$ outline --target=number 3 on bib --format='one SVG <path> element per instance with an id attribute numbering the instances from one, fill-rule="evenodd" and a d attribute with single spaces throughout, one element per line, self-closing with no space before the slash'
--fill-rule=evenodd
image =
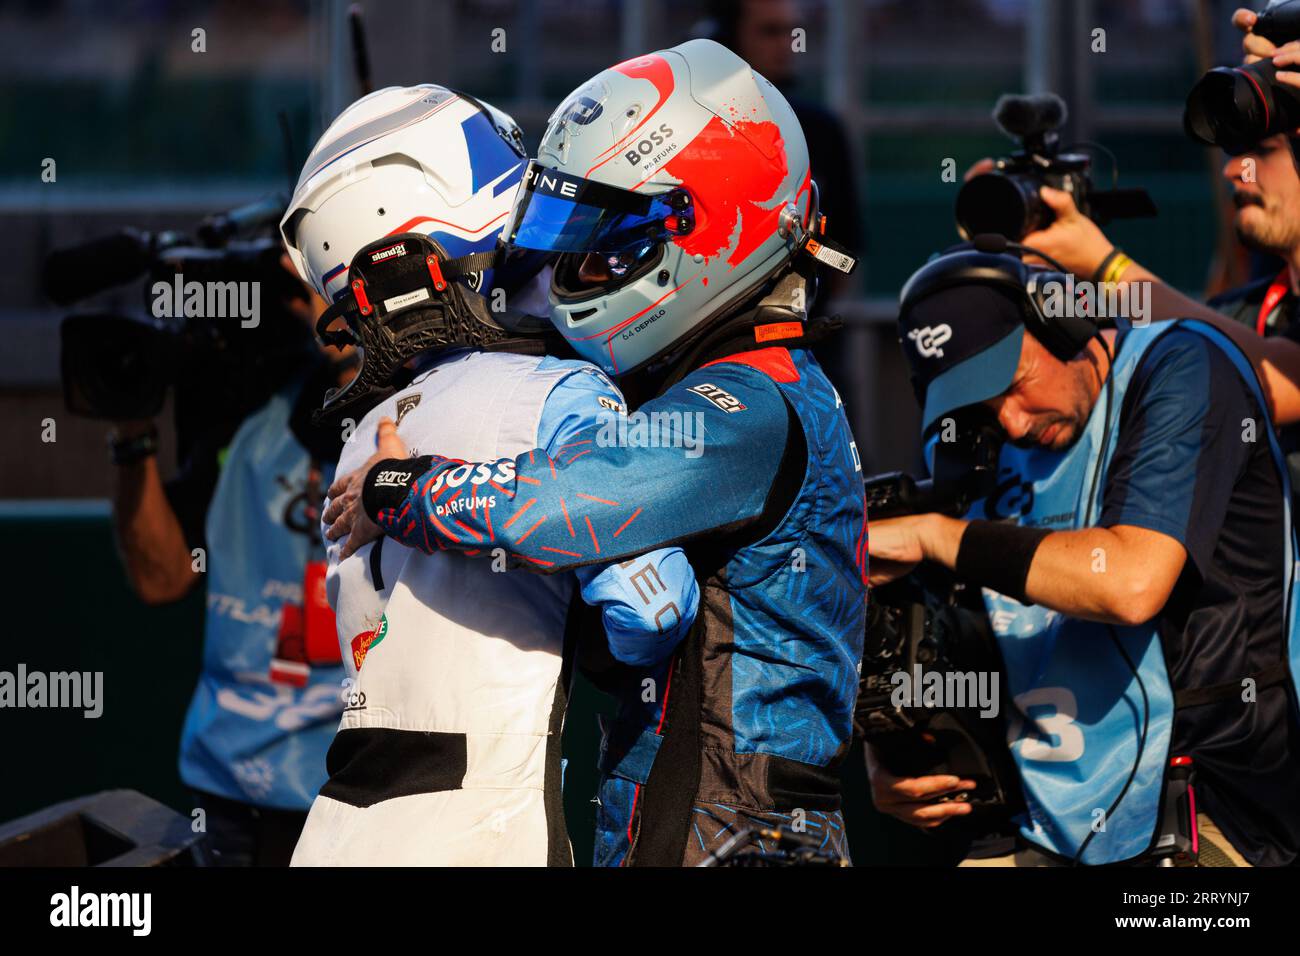
<path id="1" fill-rule="evenodd" d="M 1014 749 L 1018 746 L 1021 759 L 1048 762 L 1071 762 L 1081 757 L 1084 751 L 1084 738 L 1081 728 L 1074 722 L 1077 715 L 1077 704 L 1075 696 L 1069 689 L 1061 687 L 1041 687 L 1015 697 L 1017 708 L 1008 727 L 1008 744 Z"/>

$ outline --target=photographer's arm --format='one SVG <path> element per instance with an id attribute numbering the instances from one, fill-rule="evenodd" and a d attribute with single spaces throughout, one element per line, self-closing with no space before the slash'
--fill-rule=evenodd
<path id="1" fill-rule="evenodd" d="M 1277 425 L 1300 423 L 1300 344 L 1284 337 L 1261 338 L 1251 329 L 1184 295 L 1136 262 L 1130 262 L 1117 277 L 1118 284 L 1148 283 L 1151 296 L 1149 321 L 1161 321 L 1178 318 L 1196 318 L 1213 325 L 1230 338 L 1251 359 L 1269 401 L 1271 414 Z M 1056 214 L 1056 219 L 1049 228 L 1027 235 L 1022 243 L 1054 257 L 1080 278 L 1091 278 L 1113 247 L 1097 225 L 1079 212 L 1068 193 L 1043 186 L 1040 195 Z M 1300 48 L 1298 44 L 1296 58 L 1300 62 Z"/>
<path id="2" fill-rule="evenodd" d="M 1071 616 L 1119 625 L 1136 625 L 1151 619 L 1164 607 L 1186 562 L 1186 551 L 1175 538 L 1137 526 L 1121 526 L 1041 533 L 1037 529 L 962 520 L 935 514 L 872 521 L 870 528 L 869 554 L 904 567 L 922 560 L 936 562 L 956 572 L 961 552 L 961 574 L 976 583 Z M 1018 579 L 1024 570 L 1016 570 L 1015 557 L 1028 553 L 1029 562 L 1020 593 L 1008 578 Z M 887 576 L 872 574 L 872 584 L 883 583 Z"/>
<path id="3" fill-rule="evenodd" d="M 1244 56 L 1243 62 L 1248 64 L 1273 55 L 1277 49 L 1271 41 L 1264 37 L 1251 32 L 1258 18 L 1256 11 L 1245 8 L 1239 8 L 1233 12 L 1232 24 L 1244 33 L 1242 45 Z"/>
<path id="4" fill-rule="evenodd" d="M 872 801 L 877 811 L 924 829 L 933 829 L 952 817 L 971 814 L 973 807 L 960 799 L 945 799 L 976 788 L 977 782 L 952 775 L 935 775 L 913 778 L 897 777 L 886 769 L 872 745 L 868 743 L 864 748 L 865 761 L 871 786 Z"/>
<path id="5" fill-rule="evenodd" d="M 960 578 L 1020 600 L 1043 605 L 1068 615 L 1115 624 L 1139 625 L 1160 613 L 1185 567 L 1205 575 L 1213 564 L 1216 544 L 1234 489 L 1254 450 L 1258 403 L 1225 352 L 1194 331 L 1174 329 L 1150 346 L 1128 386 L 1125 415 L 1116 435 L 1095 527 L 1061 532 L 992 521 L 965 521 L 934 514 L 871 522 L 869 552 L 902 565 L 928 559 L 955 571 Z"/>
<path id="6" fill-rule="evenodd" d="M 187 594 L 199 578 L 193 567 L 191 552 L 180 522 L 167 497 L 155 455 L 149 455 L 134 463 L 114 467 L 113 518 L 116 537 L 128 579 L 137 595 L 147 604 L 163 604 L 178 600 Z M 118 438 L 130 438 L 147 430 L 142 425 L 118 426 Z"/>
<path id="7" fill-rule="evenodd" d="M 1055 218 L 1048 228 L 1028 234 L 1022 240 L 1023 245 L 1043 252 L 1057 260 L 1079 279 L 1092 281 L 1115 247 L 1096 223 L 1080 212 L 1069 193 L 1044 186 L 1040 190 L 1040 196 L 1045 204 L 1053 210 Z M 1135 261 L 1128 259 L 1127 264 L 1116 263 L 1107 268 L 1115 270 L 1105 278 L 1121 286 L 1148 282 L 1151 291 L 1150 314 L 1146 319 L 1158 321 L 1176 318 L 1199 318 L 1211 321 L 1222 320 L 1222 316 L 1209 307 L 1181 293 Z M 1031 257 L 1028 261 L 1046 265 L 1042 260 Z"/>

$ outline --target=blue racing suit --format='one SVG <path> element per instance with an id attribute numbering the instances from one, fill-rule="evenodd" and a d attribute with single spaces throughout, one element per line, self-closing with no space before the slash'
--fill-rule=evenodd
<path id="1" fill-rule="evenodd" d="M 866 528 L 860 466 L 840 399 L 808 351 L 766 347 L 703 365 L 622 421 L 608 420 L 552 457 L 541 450 L 493 462 L 467 463 L 430 454 L 409 462 L 380 462 L 367 476 L 362 496 L 366 511 L 388 535 L 425 552 L 446 548 L 488 554 L 500 547 L 517 563 L 544 573 L 608 564 L 675 543 L 684 547 L 701 585 L 700 610 L 690 634 L 662 665 L 663 648 L 613 649 L 634 668 L 627 678 L 640 693 L 624 697 L 624 713 L 604 742 L 597 862 L 693 866 L 751 822 L 785 823 L 848 856 L 840 805 L 838 767 L 850 742 L 866 610 Z M 440 503 L 473 476 L 494 485 L 496 505 L 446 518 Z M 677 428 L 682 441 L 663 441 L 655 429 Z M 689 431 L 699 446 L 682 450 Z"/>

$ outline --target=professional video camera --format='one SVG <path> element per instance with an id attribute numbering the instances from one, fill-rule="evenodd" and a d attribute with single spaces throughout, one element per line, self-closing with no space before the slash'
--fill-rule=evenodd
<path id="1" fill-rule="evenodd" d="M 1300 126 L 1300 90 L 1275 80 L 1277 69 L 1268 58 L 1246 65 L 1214 68 L 1201 77 L 1187 96 L 1183 127 L 1190 137 L 1207 145 L 1216 145 L 1233 155 L 1252 150 L 1261 140 L 1279 133 L 1289 133 Z M 1287 0 L 1271 5 L 1259 13 L 1252 32 L 1269 40 L 1278 46 L 1300 38 L 1300 0 Z"/>
<path id="2" fill-rule="evenodd" d="M 903 678 L 914 683 L 920 672 L 980 674 L 1001 671 L 1002 666 L 979 594 L 945 572 L 923 567 L 901 579 L 871 590 L 855 726 L 892 774 L 910 777 L 949 773 L 976 781 L 977 788 L 957 797 L 981 808 L 1010 809 L 1019 798 L 1016 772 L 1006 745 L 1004 720 L 979 716 L 979 705 L 957 708 L 922 706 L 915 701 L 921 692 L 899 702 L 896 692 Z M 963 515 L 972 503 L 997 492 L 997 464 L 1003 438 L 988 412 L 972 410 L 939 427 L 953 430 L 934 442 L 933 479 L 920 481 L 898 471 L 865 480 L 868 519 L 932 512 Z"/>
<path id="3" fill-rule="evenodd" d="M 1102 226 L 1114 219 L 1156 216 L 1156 206 L 1144 189 L 1097 190 L 1091 180 L 1091 157 L 1081 152 L 1062 152 L 1058 131 L 1068 117 L 1065 102 L 1054 94 L 1030 95 L 1002 95 L 993 110 L 994 121 L 1003 132 L 1022 146 L 1009 156 L 994 160 L 994 171 L 973 177 L 961 187 L 956 200 L 956 218 L 959 231 L 966 240 L 982 234 L 995 233 L 1017 242 L 1031 232 L 1045 228 L 1055 219 L 1052 210 L 1040 199 L 1039 190 L 1044 185 L 1067 191 L 1081 212 Z"/>
<path id="4" fill-rule="evenodd" d="M 294 298 L 307 298 L 301 283 L 280 265 L 281 250 L 278 238 L 253 234 L 277 223 L 286 203 L 281 195 L 201 221 L 192 237 L 175 231 L 152 234 L 130 229 L 50 254 L 45 263 L 41 282 L 46 296 L 63 306 L 144 277 L 142 314 L 74 313 L 61 322 L 61 367 L 65 402 L 70 412 L 87 417 L 117 421 L 154 417 L 161 410 L 168 387 L 176 386 L 179 418 L 185 405 L 197 412 L 201 406 L 237 420 L 257 407 L 299 370 L 313 343 L 309 325 L 293 318 L 284 305 Z M 204 296 L 203 306 L 194 296 L 212 288 L 221 293 L 222 313 L 242 290 L 256 290 L 257 315 L 211 315 L 212 294 Z M 163 286 L 168 294 L 153 294 Z"/>
<path id="5" fill-rule="evenodd" d="M 929 479 L 918 480 L 903 472 L 887 473 L 865 479 L 866 507 L 870 519 L 934 512 L 957 515 L 965 513 L 973 503 L 987 496 L 995 488 L 999 455 L 1005 438 L 991 415 L 982 409 L 967 409 L 936 423 L 934 458 Z"/>

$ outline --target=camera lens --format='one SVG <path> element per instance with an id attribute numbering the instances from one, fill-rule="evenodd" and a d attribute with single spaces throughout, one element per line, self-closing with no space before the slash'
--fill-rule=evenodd
<path id="1" fill-rule="evenodd" d="M 152 324 L 123 316 L 100 314 L 78 314 L 65 318 L 61 325 L 61 368 L 65 400 L 70 411 L 83 416 L 113 420 L 153 417 L 161 411 L 171 370 L 176 365 L 173 339 Z"/>
<path id="2" fill-rule="evenodd" d="M 957 224 L 964 237 L 969 238 L 980 234 L 995 233 L 1016 241 L 1035 228 L 1039 213 L 1040 202 L 1035 184 L 1023 182 L 1019 177 L 996 173 L 987 173 L 975 177 L 964 184 L 958 194 L 955 206 Z"/>
<path id="3" fill-rule="evenodd" d="M 1187 99 L 1183 125 L 1189 136 L 1207 145 L 1216 145 L 1232 153 L 1246 152 L 1263 139 L 1282 128 L 1279 115 L 1269 108 L 1269 98 L 1265 92 L 1273 81 L 1271 63 L 1267 71 L 1252 68 L 1218 68 L 1204 75 L 1193 88 Z"/>

